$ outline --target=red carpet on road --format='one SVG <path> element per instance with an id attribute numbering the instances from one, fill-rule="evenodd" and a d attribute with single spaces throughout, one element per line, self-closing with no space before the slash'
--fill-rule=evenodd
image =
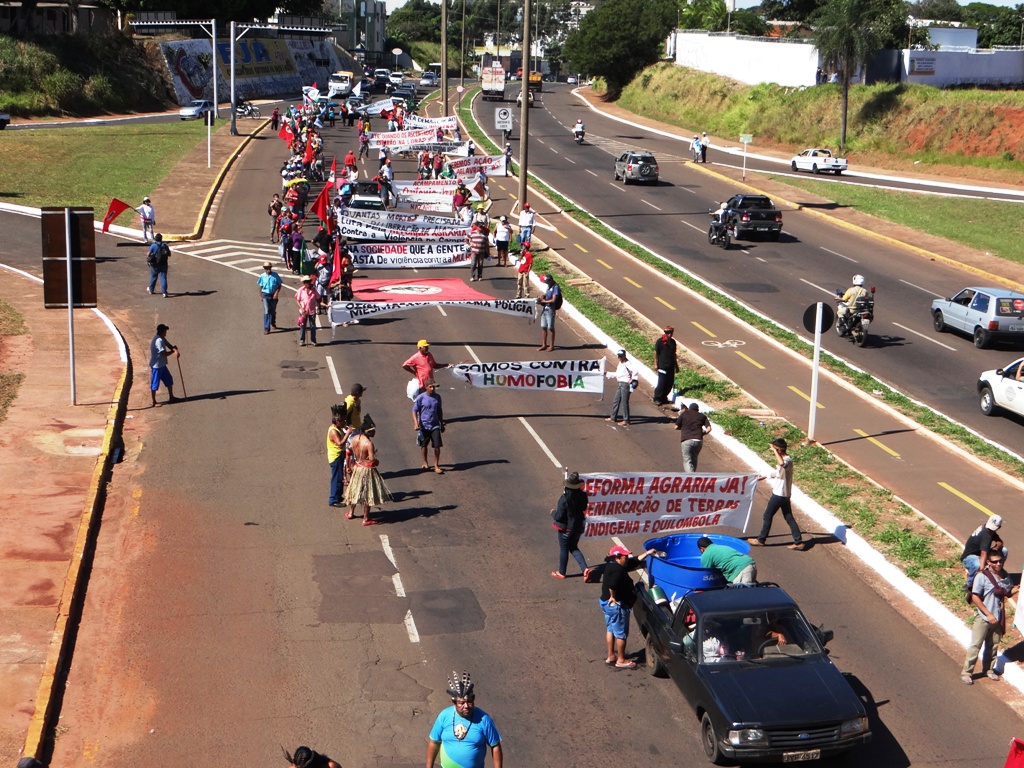
<path id="1" fill-rule="evenodd" d="M 459 278 L 412 278 L 396 280 L 356 280 L 353 284 L 355 298 L 361 301 L 414 302 L 447 301 L 468 301 L 493 300 L 493 297 L 475 290 Z"/>

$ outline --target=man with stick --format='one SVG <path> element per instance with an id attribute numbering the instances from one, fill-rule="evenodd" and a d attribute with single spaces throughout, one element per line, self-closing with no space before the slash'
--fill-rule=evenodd
<path id="1" fill-rule="evenodd" d="M 173 389 L 174 380 L 167 366 L 168 357 L 173 354 L 177 358 L 181 357 L 178 348 L 166 339 L 166 333 L 169 328 L 166 324 L 159 324 L 156 328 L 156 333 L 151 341 L 149 366 L 151 370 L 151 379 L 150 386 L 152 402 L 152 407 L 158 407 L 162 404 L 157 402 L 156 396 L 161 382 L 166 386 L 169 394 L 168 403 L 180 402 L 180 399 L 174 396 Z M 180 359 L 178 363 L 180 375 Z"/>

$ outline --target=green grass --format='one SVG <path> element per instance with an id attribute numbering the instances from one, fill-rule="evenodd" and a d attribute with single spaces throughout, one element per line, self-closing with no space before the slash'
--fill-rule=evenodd
<path id="1" fill-rule="evenodd" d="M 150 193 L 170 172 L 184 155 L 205 139 L 206 129 L 200 121 L 176 121 L 171 123 L 47 129 L 32 131 L 4 131 L 0 153 L 0 200 L 31 207 L 76 205 L 94 207 L 97 220 L 103 217 L 113 196 L 131 203 Z M 205 194 L 205 190 L 196 190 L 198 195 Z"/>
<path id="2" fill-rule="evenodd" d="M 0 346 L 4 345 L 6 339 L 11 336 L 27 334 L 27 328 L 22 317 L 13 306 L 6 302 L 0 300 Z M 16 397 L 24 377 L 23 373 L 13 372 L 0 372 L 0 425 L 4 422 L 9 407 Z"/>

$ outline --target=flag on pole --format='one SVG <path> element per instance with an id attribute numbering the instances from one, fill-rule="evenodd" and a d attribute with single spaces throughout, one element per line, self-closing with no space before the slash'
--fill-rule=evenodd
<path id="1" fill-rule="evenodd" d="M 362 81 L 360 80 L 351 91 L 351 95 L 357 97 L 361 96 L 361 89 Z"/>
<path id="2" fill-rule="evenodd" d="M 282 126 L 278 133 L 278 136 L 290 145 L 294 139 L 294 133 L 289 120 L 285 119 L 282 123 Z"/>
<path id="3" fill-rule="evenodd" d="M 331 188 L 329 185 L 324 187 L 318 195 L 313 204 L 310 210 L 324 223 L 329 233 L 334 228 L 328 212 L 329 204 L 329 191 Z"/>
<path id="4" fill-rule="evenodd" d="M 313 143 L 311 137 L 307 137 L 303 162 L 308 165 L 312 162 L 314 156 Z"/>
<path id="5" fill-rule="evenodd" d="M 101 231 L 104 233 L 108 232 L 110 226 L 117 217 L 126 210 L 131 209 L 130 205 L 114 197 L 110 203 L 108 210 L 103 219 Z"/>
<path id="6" fill-rule="evenodd" d="M 341 239 L 340 237 L 336 239 L 333 260 L 333 267 L 331 281 L 331 285 L 334 285 L 340 282 L 341 278 L 340 249 L 340 243 Z"/>
<path id="7" fill-rule="evenodd" d="M 327 186 L 330 187 L 335 186 L 336 180 L 336 155 L 332 161 L 329 177 L 327 181 Z"/>

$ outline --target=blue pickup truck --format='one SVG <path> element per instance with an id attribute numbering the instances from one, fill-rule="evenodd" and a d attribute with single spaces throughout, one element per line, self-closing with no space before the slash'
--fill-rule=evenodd
<path id="1" fill-rule="evenodd" d="M 810 625 L 795 602 L 778 584 L 718 586 L 687 592 L 670 601 L 660 587 L 647 585 L 642 579 L 637 581 L 633 615 L 646 642 L 646 666 L 651 675 L 671 678 L 695 712 L 704 753 L 712 763 L 805 762 L 839 754 L 871 740 L 866 709 L 842 673 L 835 667 L 824 647 L 833 633 Z"/>

